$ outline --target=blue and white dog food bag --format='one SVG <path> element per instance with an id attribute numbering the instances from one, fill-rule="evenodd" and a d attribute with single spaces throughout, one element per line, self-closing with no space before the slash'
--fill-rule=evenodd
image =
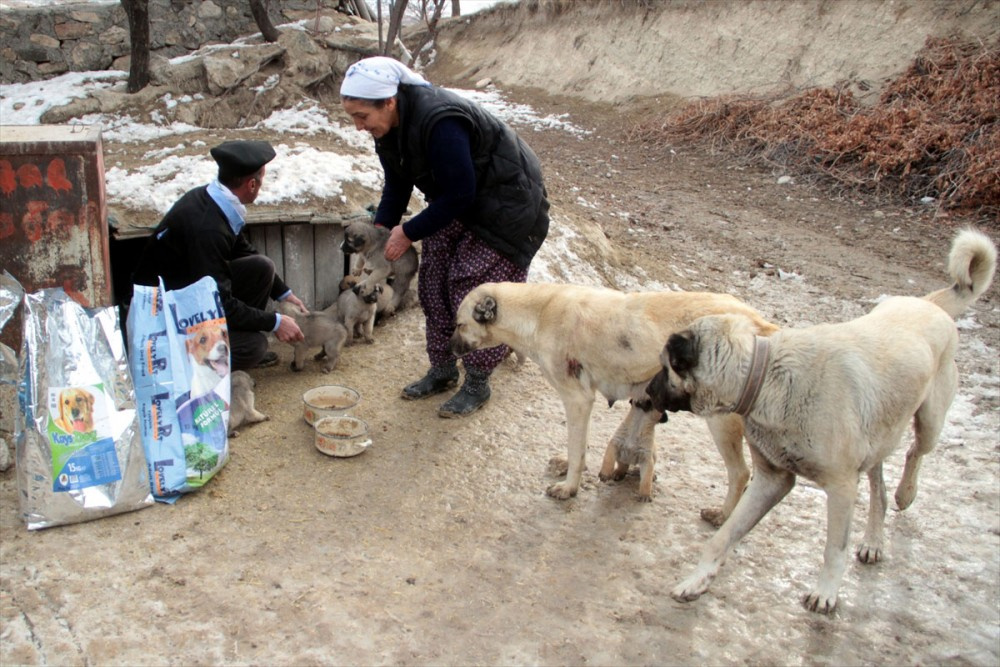
<path id="1" fill-rule="evenodd" d="M 226 464 L 229 455 L 227 433 L 230 396 L 230 355 L 227 324 L 215 281 L 206 277 L 182 289 L 167 291 L 161 282 L 157 287 L 135 286 L 127 323 L 131 366 L 136 390 L 141 435 L 150 469 L 150 480 L 154 497 L 162 502 L 175 502 L 180 495 L 201 488 Z"/>

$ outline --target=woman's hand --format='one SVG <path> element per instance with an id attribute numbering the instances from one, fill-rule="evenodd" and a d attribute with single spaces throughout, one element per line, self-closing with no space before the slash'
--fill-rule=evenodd
<path id="1" fill-rule="evenodd" d="M 402 223 L 391 229 L 389 238 L 386 243 L 384 255 L 386 259 L 391 262 L 400 258 L 407 250 L 412 245 L 412 241 L 407 237 L 403 231 Z"/>

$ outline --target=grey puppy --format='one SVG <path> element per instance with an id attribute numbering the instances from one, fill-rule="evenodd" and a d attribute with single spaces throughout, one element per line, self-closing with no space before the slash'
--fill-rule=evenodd
<path id="1" fill-rule="evenodd" d="M 391 231 L 363 220 L 351 223 L 345 230 L 345 238 L 340 248 L 345 252 L 358 254 L 363 261 L 358 268 L 366 274 L 363 280 L 367 285 L 387 284 L 390 276 L 394 276 L 393 284 L 393 297 L 383 314 L 389 316 L 395 313 L 400 307 L 410 288 L 412 280 L 417 273 L 419 262 L 416 250 L 411 246 L 399 259 L 392 262 L 387 261 L 384 256 L 385 246 Z"/>
<path id="2" fill-rule="evenodd" d="M 348 339 L 348 331 L 341 321 L 337 301 L 322 311 L 311 311 L 305 314 L 290 304 L 282 303 L 277 307 L 279 311 L 295 318 L 304 336 L 304 340 L 294 344 L 294 358 L 291 365 L 292 370 L 298 372 L 304 369 L 306 355 L 311 348 L 322 347 L 321 351 L 314 356 L 315 361 L 323 360 L 322 372 L 329 373 L 336 367 L 341 351 Z"/>
<path id="3" fill-rule="evenodd" d="M 355 336 L 361 335 L 367 343 L 374 343 L 373 329 L 379 298 L 383 291 L 382 284 L 375 284 L 369 285 L 362 281 L 340 293 L 337 303 L 340 319 L 347 332 L 346 344 L 351 345 Z"/>
<path id="4" fill-rule="evenodd" d="M 229 437 L 238 437 L 238 427 L 268 420 L 269 416 L 255 409 L 255 397 L 254 390 L 256 382 L 247 372 L 238 370 L 231 373 L 231 391 L 230 412 L 228 430 Z"/>

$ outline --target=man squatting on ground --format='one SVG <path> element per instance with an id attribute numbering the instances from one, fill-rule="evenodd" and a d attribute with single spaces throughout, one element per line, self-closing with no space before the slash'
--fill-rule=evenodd
<path id="1" fill-rule="evenodd" d="M 306 312 L 306 307 L 276 273 L 273 261 L 257 252 L 245 234 L 246 205 L 256 201 L 265 173 L 265 165 L 276 156 L 273 147 L 265 141 L 228 141 L 210 150 L 218 166 L 218 180 L 188 191 L 173 205 L 152 233 L 143 250 L 134 277 L 134 283 L 156 286 L 160 275 L 169 290 L 182 288 L 210 275 L 217 283 L 229 330 L 232 369 L 236 370 L 273 365 L 279 358 L 268 347 L 266 332 L 273 332 L 280 342 L 292 343 L 302 340 L 303 335 L 294 318 L 265 310 L 269 299 L 286 300 Z"/>
<path id="2" fill-rule="evenodd" d="M 425 318 L 426 348 L 431 367 L 426 376 L 402 389 L 402 398 L 420 399 L 441 393 L 456 385 L 460 372 L 448 346 L 460 302 L 473 289 L 484 282 L 525 282 L 530 262 L 547 236 L 549 205 L 538 158 L 510 127 L 476 104 L 452 92 L 433 85 L 396 60 L 384 56 L 361 59 L 347 70 L 341 89 L 342 105 L 359 130 L 371 132 L 386 178 L 374 222 L 392 229 L 384 254 L 390 262 L 400 257 L 414 241 L 423 241 L 417 291 Z M 510 351 L 504 345 L 464 355 L 465 380 L 460 390 L 439 408 L 440 417 L 464 416 L 480 408 L 490 397 L 489 375 Z M 421 191 L 429 204 L 419 213 L 401 224 L 414 187 Z"/>

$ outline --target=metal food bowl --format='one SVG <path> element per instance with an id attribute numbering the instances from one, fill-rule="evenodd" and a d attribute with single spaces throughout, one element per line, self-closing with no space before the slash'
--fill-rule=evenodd
<path id="1" fill-rule="evenodd" d="M 306 422 L 313 426 L 322 418 L 341 416 L 345 415 L 359 403 L 361 396 L 359 392 L 349 387 L 337 385 L 324 385 L 310 389 L 303 394 L 304 411 L 303 415 Z"/>
<path id="2" fill-rule="evenodd" d="M 367 423 L 355 417 L 347 416 L 338 416 L 319 419 L 314 426 L 315 432 L 315 446 L 321 452 L 330 456 L 339 457 L 351 457 L 362 453 L 368 449 L 372 442 Z"/>

